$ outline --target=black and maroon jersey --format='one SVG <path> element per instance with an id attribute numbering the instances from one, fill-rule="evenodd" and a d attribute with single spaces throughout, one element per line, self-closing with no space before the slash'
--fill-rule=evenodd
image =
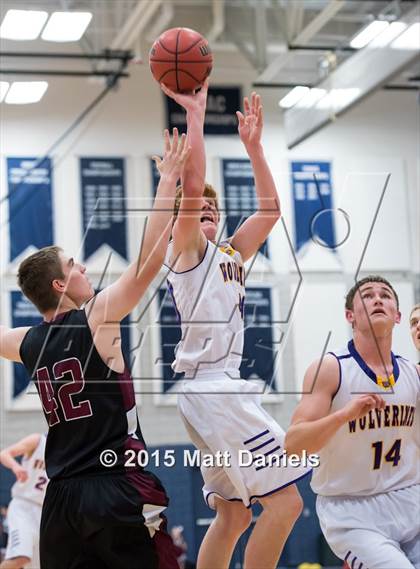
<path id="1" fill-rule="evenodd" d="M 44 322 L 30 329 L 21 344 L 20 353 L 22 361 L 36 385 L 49 427 L 45 453 L 47 473 L 51 480 L 84 475 L 124 472 L 127 458 L 124 454 L 128 449 L 139 450 L 146 449 L 138 421 L 132 380 L 127 368 L 122 375 L 112 370 L 104 363 L 96 349 L 84 310 L 72 310 L 60 315 L 51 322 Z M 100 457 L 105 450 L 112 450 L 117 456 L 115 465 L 107 468 L 101 464 Z M 112 461 L 112 452 L 102 459 Z"/>

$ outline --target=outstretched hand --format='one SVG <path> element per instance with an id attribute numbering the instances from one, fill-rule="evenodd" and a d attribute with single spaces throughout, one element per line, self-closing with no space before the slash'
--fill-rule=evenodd
<path id="1" fill-rule="evenodd" d="M 246 148 L 252 149 L 260 145 L 263 125 L 263 121 L 261 97 L 254 92 L 251 93 L 251 103 L 247 97 L 244 98 L 244 114 L 238 110 L 236 113 L 239 123 L 238 124 L 238 130 L 240 138 Z"/>
<path id="2" fill-rule="evenodd" d="M 165 147 L 163 159 L 156 155 L 152 157 L 161 176 L 168 176 L 180 178 L 184 167 L 188 159 L 191 152 L 191 147 L 187 145 L 187 139 L 184 133 L 179 139 L 178 128 L 173 128 L 172 142 L 168 129 L 165 129 L 164 134 L 164 141 Z"/>
<path id="3" fill-rule="evenodd" d="M 188 93 L 177 93 L 168 88 L 167 86 L 160 82 L 161 90 L 168 96 L 172 98 L 177 103 L 183 107 L 187 112 L 194 112 L 201 111 L 205 113 L 208 89 L 209 82 L 207 78 L 199 91 Z"/>

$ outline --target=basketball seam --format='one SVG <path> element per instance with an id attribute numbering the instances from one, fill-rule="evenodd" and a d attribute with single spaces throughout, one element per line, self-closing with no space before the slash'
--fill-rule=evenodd
<path id="1" fill-rule="evenodd" d="M 169 53 L 173 55 L 174 54 L 176 55 L 177 53 L 182 54 L 188 51 L 194 47 L 203 39 L 205 38 L 201 37 L 200 37 L 187 48 L 181 51 L 175 51 L 171 50 L 165 46 L 161 39 L 159 39 L 159 43 L 162 48 Z M 181 32 L 182 28 L 180 28 L 178 32 L 177 39 L 178 41 L 178 38 Z M 177 40 L 176 49 L 177 49 L 178 42 Z"/>
<path id="2" fill-rule="evenodd" d="M 193 79 L 197 82 L 199 82 L 202 80 L 197 77 L 193 75 L 187 71 L 182 69 L 179 70 L 183 73 L 184 73 Z M 173 69 L 170 69 L 166 71 L 159 77 L 159 82 L 161 82 L 166 75 L 174 71 Z"/>
<path id="3" fill-rule="evenodd" d="M 199 59 L 201 60 L 183 60 L 179 62 L 180 64 L 185 63 L 189 63 L 187 64 L 194 63 L 210 63 L 212 62 L 211 58 L 210 60 L 203 60 Z M 153 63 L 173 63 L 173 59 L 168 60 L 160 59 L 154 59 L 152 58 L 149 60 Z"/>

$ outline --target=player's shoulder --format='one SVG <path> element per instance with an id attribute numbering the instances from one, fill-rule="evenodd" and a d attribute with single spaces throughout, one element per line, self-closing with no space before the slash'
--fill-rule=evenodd
<path id="1" fill-rule="evenodd" d="M 319 358 L 318 358 L 311 363 L 307 369 L 305 376 L 306 387 L 310 386 L 312 391 L 315 388 L 329 391 L 334 394 L 340 381 L 340 366 L 339 361 L 335 353 L 328 353 Z"/>

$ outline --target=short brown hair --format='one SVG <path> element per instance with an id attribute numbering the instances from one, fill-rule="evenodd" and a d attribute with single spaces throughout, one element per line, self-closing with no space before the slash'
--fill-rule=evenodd
<path id="1" fill-rule="evenodd" d="M 388 280 L 383 277 L 379 275 L 370 275 L 358 281 L 357 281 L 347 294 L 345 304 L 345 308 L 349 310 L 353 310 L 354 298 L 356 293 L 364 284 L 369 283 L 382 283 L 389 287 L 393 293 L 397 304 L 397 308 L 399 309 L 399 299 L 397 294 L 393 287 Z"/>
<path id="2" fill-rule="evenodd" d="M 18 269 L 18 284 L 24 294 L 38 309 L 42 313 L 57 307 L 59 299 L 51 286 L 54 279 L 64 279 L 59 253 L 62 252 L 62 248 L 55 246 L 49 246 L 41 249 L 23 260 Z"/>
<path id="3" fill-rule="evenodd" d="M 205 183 L 205 185 L 203 193 L 203 197 L 207 197 L 212 198 L 215 202 L 216 209 L 219 211 L 218 196 L 212 185 Z M 176 195 L 174 207 L 174 222 L 178 215 L 179 209 L 181 202 L 183 189 L 183 185 L 179 185 L 176 190 Z"/>

